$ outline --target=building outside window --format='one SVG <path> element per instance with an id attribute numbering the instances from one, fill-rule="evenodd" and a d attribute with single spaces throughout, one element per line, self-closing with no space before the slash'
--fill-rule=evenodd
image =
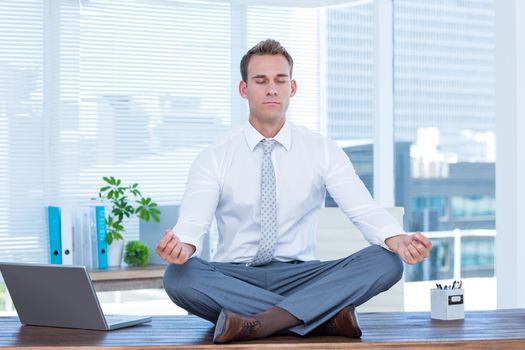
<path id="1" fill-rule="evenodd" d="M 494 289 L 495 187 L 495 48 L 494 2 L 490 0 L 461 2 L 455 1 L 436 1 L 394 0 L 393 4 L 394 86 L 394 113 L 395 205 L 405 207 L 404 223 L 406 231 L 421 231 L 431 237 L 434 247 L 428 260 L 413 266 L 406 266 L 405 282 L 468 278 L 493 278 L 488 282 Z M 327 110 L 327 135 L 337 140 L 349 156 L 368 189 L 373 193 L 373 95 L 365 82 L 359 94 L 333 92 L 328 88 L 327 104 L 336 106 Z M 372 36 L 362 39 L 373 30 L 373 3 L 353 8 L 329 10 L 329 18 L 342 18 L 345 14 L 348 20 L 338 22 L 338 26 L 328 26 L 327 37 L 328 54 L 344 58 L 345 63 L 359 61 L 364 70 L 358 77 L 350 77 L 351 69 L 327 58 L 328 85 L 338 86 L 342 80 L 357 82 L 364 77 L 373 83 L 373 49 Z M 360 21 L 351 21 L 351 13 L 360 15 Z M 326 205 L 336 205 L 329 196 Z M 495 295 L 490 305 L 495 305 Z M 358 34 L 362 40 L 354 40 Z M 335 108 L 341 106 L 344 113 Z"/>

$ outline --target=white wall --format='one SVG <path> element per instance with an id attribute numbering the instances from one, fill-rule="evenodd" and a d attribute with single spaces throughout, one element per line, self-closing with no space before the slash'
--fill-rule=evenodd
<path id="1" fill-rule="evenodd" d="M 525 2 L 521 0 L 495 1 L 496 21 L 496 131 L 497 135 L 496 198 L 497 203 L 496 226 L 497 233 L 496 238 L 495 265 L 497 281 L 497 308 L 508 308 L 525 307 L 525 237 L 525 49 Z"/>
<path id="2" fill-rule="evenodd" d="M 393 80 L 393 6 L 391 0 L 374 0 L 375 26 L 375 110 L 373 166 L 374 170 L 374 199 L 384 207 L 394 207 L 394 195 L 394 113 Z"/>

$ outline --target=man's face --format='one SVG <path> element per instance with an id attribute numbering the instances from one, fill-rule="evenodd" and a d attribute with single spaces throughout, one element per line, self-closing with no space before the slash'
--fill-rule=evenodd
<path id="1" fill-rule="evenodd" d="M 280 55 L 253 55 L 250 60 L 247 69 L 247 82 L 241 81 L 239 85 L 239 91 L 241 96 L 248 100 L 250 112 L 250 120 L 259 123 L 270 123 L 270 124 L 284 120 L 289 103 L 290 97 L 294 96 L 296 92 L 296 82 L 290 78 L 290 67 L 288 62 L 284 56 Z"/>

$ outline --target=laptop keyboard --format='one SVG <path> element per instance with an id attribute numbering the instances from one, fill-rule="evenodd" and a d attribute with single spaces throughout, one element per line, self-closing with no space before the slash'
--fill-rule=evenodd
<path id="1" fill-rule="evenodd" d="M 139 318 L 138 316 L 134 316 L 118 315 L 107 315 L 105 316 L 107 324 L 114 324 L 118 323 L 125 322 Z"/>

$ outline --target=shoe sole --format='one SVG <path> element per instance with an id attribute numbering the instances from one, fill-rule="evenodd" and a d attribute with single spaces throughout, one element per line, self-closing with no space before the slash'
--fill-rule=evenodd
<path id="1" fill-rule="evenodd" d="M 357 338 L 359 338 L 362 336 L 362 332 L 360 326 L 358 316 L 355 307 L 353 307 L 352 314 L 353 319 L 355 323 L 355 327 L 357 334 Z"/>
<path id="2" fill-rule="evenodd" d="M 216 343 L 221 343 L 221 341 L 220 337 L 224 331 L 227 319 L 225 314 L 224 311 L 221 311 L 216 324 L 213 338 L 213 342 Z"/>

